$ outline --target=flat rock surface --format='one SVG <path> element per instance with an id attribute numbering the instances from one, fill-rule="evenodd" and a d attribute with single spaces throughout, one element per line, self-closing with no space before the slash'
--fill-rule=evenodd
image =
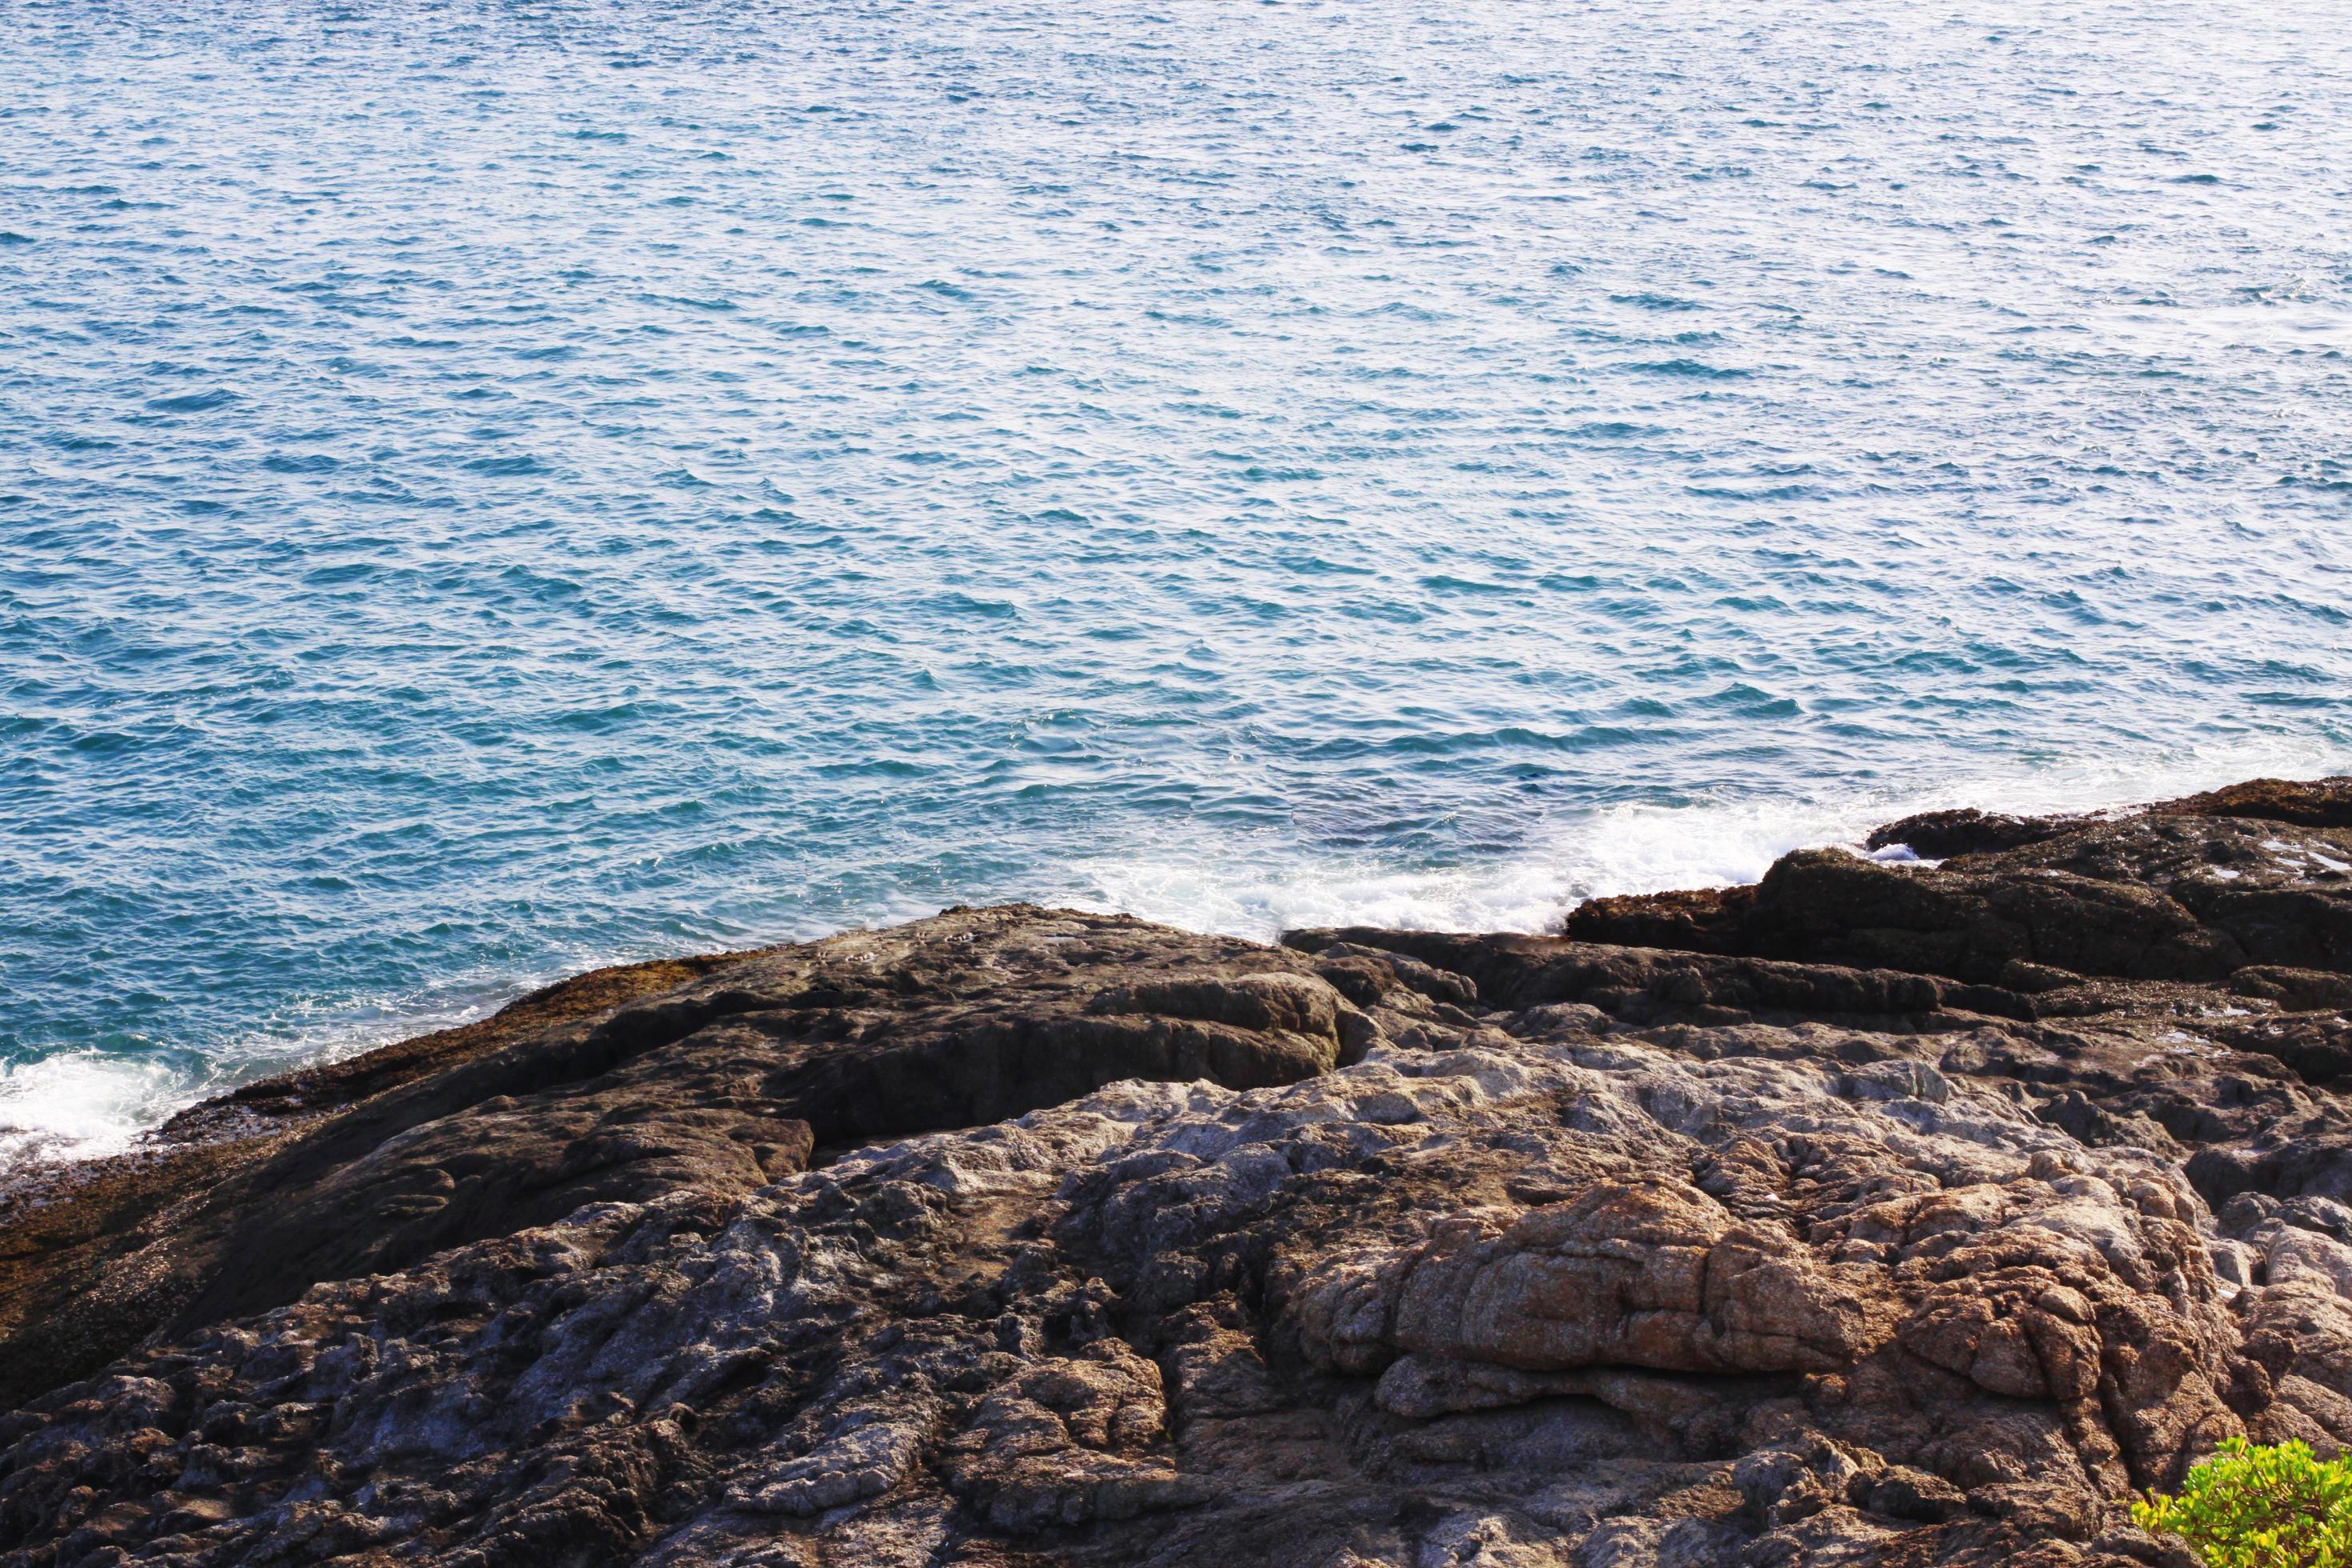
<path id="1" fill-rule="evenodd" d="M 2184 1563 L 2127 1523 L 2134 1489 L 2170 1486 L 2225 1436 L 2352 1442 L 2352 784 L 2256 784 L 2104 818 L 1915 817 L 1875 837 L 1882 857 L 1800 851 L 1753 889 L 1595 902 L 1552 937 L 1340 930 L 1294 932 L 1276 947 L 1031 906 L 956 910 L 892 930 L 584 976 L 484 1022 L 199 1107 L 139 1154 L 21 1184 L 1 1209 L 0 1560 L 8 1564 L 1297 1564 L 1321 1567 Z"/>

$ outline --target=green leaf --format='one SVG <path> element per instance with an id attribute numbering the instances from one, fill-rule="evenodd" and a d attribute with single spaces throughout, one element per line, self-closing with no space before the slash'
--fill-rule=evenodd
<path id="1" fill-rule="evenodd" d="M 2133 1519 L 2147 1531 L 2179 1535 L 2212 1568 L 2346 1568 L 2352 1563 L 2352 1459 L 2320 1460 L 2301 1441 L 2263 1447 L 2240 1437 L 2225 1440 L 2217 1455 L 2192 1469 L 2177 1497 L 2150 1493 L 2132 1505 Z"/>

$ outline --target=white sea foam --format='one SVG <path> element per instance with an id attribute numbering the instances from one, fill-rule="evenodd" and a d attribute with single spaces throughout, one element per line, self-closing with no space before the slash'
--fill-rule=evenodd
<path id="1" fill-rule="evenodd" d="M 1408 872 L 1366 861 L 1285 862 L 1236 856 L 1107 858 L 1075 868 L 1086 891 L 1076 901 L 1192 928 L 1268 939 L 1282 931 L 1318 925 L 1361 924 L 1426 930 L 1545 931 L 1584 899 L 1654 890 L 1739 885 L 1757 881 L 1779 857 L 1800 847 L 1859 845 L 1874 827 L 1916 812 L 1962 805 L 2021 815 L 2098 811 L 2196 793 L 2255 776 L 2315 777 L 2352 766 L 2342 752 L 2316 744 L 2284 744 L 2137 758 L 2115 758 L 1898 788 L 1846 790 L 1833 795 L 1727 797 L 1676 805 L 1630 804 L 1605 807 L 1561 825 L 1502 861 Z"/>
<path id="2" fill-rule="evenodd" d="M 0 1171 L 17 1162 L 94 1157 L 121 1152 L 177 1098 L 181 1076 L 163 1060 L 79 1051 L 0 1067 Z"/>
<path id="3" fill-rule="evenodd" d="M 136 1055 L 79 1049 L 20 1063 L 0 1063 L 0 1175 L 21 1165 L 108 1157 L 133 1150 L 146 1133 L 200 1100 L 263 1077 L 353 1056 L 373 1047 L 470 1020 L 543 979 L 492 990 L 478 984 L 432 997 L 383 998 L 289 1021 L 282 1029 L 190 1066 L 185 1053 Z"/>

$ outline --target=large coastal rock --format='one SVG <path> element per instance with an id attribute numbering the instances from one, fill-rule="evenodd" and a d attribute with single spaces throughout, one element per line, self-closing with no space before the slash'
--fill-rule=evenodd
<path id="1" fill-rule="evenodd" d="M 2223 792 L 2206 803 L 2212 811 L 2244 810 L 2248 815 L 2189 815 L 2175 807 L 2076 825 L 1946 812 L 1888 826 L 1872 837 L 1882 849 L 1916 838 L 1949 857 L 1932 866 L 1880 863 L 1832 849 L 1785 856 L 1755 888 L 1593 901 L 1570 916 L 1567 934 L 1593 942 L 1634 942 L 1709 952 L 1899 969 L 2038 990 L 2080 976 L 2219 983 L 2252 965 L 2345 973 L 2352 962 L 2352 787 L 2329 783 L 2283 799 L 2281 791 Z"/>
<path id="2" fill-rule="evenodd" d="M 6 1564 L 1214 1564 L 1360 1567 L 2183 1563 L 2126 1521 L 2133 1489 L 2169 1485 L 2227 1436 L 2352 1441 L 2352 785 L 2261 784 L 2098 821 L 1916 819 L 1902 842 L 1940 866 L 1817 850 L 1787 858 L 1758 889 L 1587 905 L 1559 938 L 1320 930 L 1270 948 L 1101 916 L 1016 906 L 574 983 L 478 1026 L 203 1107 L 142 1154 L 23 1186 L 0 1221 L 0 1549 Z"/>

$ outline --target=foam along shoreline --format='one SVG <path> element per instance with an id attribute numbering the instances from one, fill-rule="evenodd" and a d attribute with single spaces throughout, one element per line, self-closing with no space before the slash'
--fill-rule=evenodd
<path id="1" fill-rule="evenodd" d="M 1275 942 L 1287 929 L 1366 924 L 1402 930 L 1556 931 L 1571 909 L 1592 898 L 1755 883 L 1780 856 L 1801 848 L 1864 847 L 1874 829 L 1960 799 L 2004 815 L 2089 816 L 2126 810 L 2161 792 L 2217 788 L 2258 771 L 2308 777 L 2342 763 L 2340 752 L 2321 746 L 2231 747 L 2205 753 L 2124 758 L 1822 798 L 1701 800 L 1679 805 L 1618 803 L 1580 816 L 1497 862 L 1408 871 L 1371 861 L 1321 860 L 1295 865 L 1246 846 L 1218 859 L 1197 845 L 1140 846 L 1120 856 L 1071 865 L 1045 902 L 1106 913 L 1128 913 L 1184 929 Z M 0 1071 L 0 1188 L 29 1177 L 28 1164 L 129 1153 L 171 1117 L 244 1084 L 334 1062 L 415 1036 L 478 1021 L 524 993 L 478 977 L 398 1010 L 373 997 L 349 1017 L 314 1023 L 302 1037 L 227 1053 L 195 1073 L 145 1057 L 77 1050 Z M 627 967 L 636 954 L 581 959 L 591 967 Z M 543 970 L 532 991 L 561 982 L 563 969 Z M 923 911 L 910 909 L 880 917 L 903 920 Z"/>
<path id="2" fill-rule="evenodd" d="M 27 1563 L 402 1560 L 820 1563 L 1003 1558 L 1098 1563 L 1419 1563 L 1473 1540 L 1531 1563 L 1585 1561 L 1622 1545 L 1696 1564 L 1878 1552 L 1921 1563 L 2161 1563 L 2123 1511 L 2135 1488 L 2169 1485 L 2224 1436 L 2352 1439 L 2352 781 L 2255 783 L 2093 818 L 1937 812 L 1868 836 L 1918 860 L 1800 849 L 1752 885 L 1591 900 L 1555 937 L 1321 927 L 1269 945 L 1080 911 L 1001 905 L 784 948 L 593 972 L 473 1024 L 224 1095 L 177 1116 L 139 1156 L 65 1167 L 0 1211 L 1 1550 Z"/>
<path id="3" fill-rule="evenodd" d="M 1275 941 L 1283 931 L 1356 923 L 1402 929 L 1554 931 L 1570 910 L 1589 899 L 1754 883 L 1782 856 L 1800 849 L 1845 847 L 1860 850 L 1881 826 L 1962 802 L 1980 810 L 2020 816 L 2095 816 L 2129 812 L 2152 799 L 2221 788 L 2259 773 L 2303 779 L 2336 772 L 2347 762 L 2339 748 L 2294 745 L 2124 758 L 1945 780 L 1929 786 L 1894 784 L 1828 797 L 1702 799 L 1681 804 L 1621 803 L 1598 807 L 1534 837 L 1526 848 L 1497 862 L 1433 870 L 1401 870 L 1372 861 L 1329 860 L 1294 868 L 1255 853 L 1207 860 L 1184 845 L 1161 855 L 1147 845 L 1075 868 L 1082 895 L 1053 900 L 1103 912 L 1130 913 L 1181 928 Z"/>

